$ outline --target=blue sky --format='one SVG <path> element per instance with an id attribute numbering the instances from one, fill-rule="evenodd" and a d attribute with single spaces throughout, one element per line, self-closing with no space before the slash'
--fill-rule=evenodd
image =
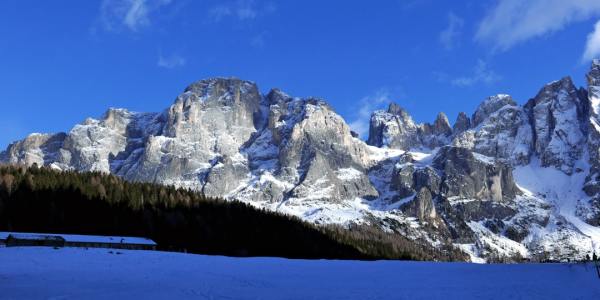
<path id="1" fill-rule="evenodd" d="M 243 0 L 220 1 L 163 0 L 43 1 L 7 0 L 0 3 L 0 148 L 32 132 L 66 131 L 89 116 L 98 117 L 109 107 L 121 107 L 136 111 L 161 111 L 169 106 L 180 92 L 191 82 L 213 76 L 233 76 L 257 82 L 263 93 L 276 86 L 295 96 L 318 96 L 324 98 L 357 130 L 364 132 L 369 113 L 394 101 L 405 107 L 418 122 L 432 121 L 439 111 L 445 111 L 453 122 L 459 111 L 472 112 L 484 97 L 499 93 L 510 93 L 520 104 L 534 96 L 543 84 L 570 74 L 578 85 L 583 85 L 590 59 L 600 54 L 600 15 L 600 0 L 529 0 L 438 1 L 432 0 L 378 1 L 275 1 Z"/>

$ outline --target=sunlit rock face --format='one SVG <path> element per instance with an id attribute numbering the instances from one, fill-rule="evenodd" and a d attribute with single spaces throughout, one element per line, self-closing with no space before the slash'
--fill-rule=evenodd
<path id="1" fill-rule="evenodd" d="M 472 119 L 472 124 L 475 128 L 492 114 L 496 112 L 502 108 L 506 106 L 515 106 L 517 105 L 510 95 L 502 94 L 498 94 L 487 98 L 481 103 L 473 114 Z"/>
<path id="2" fill-rule="evenodd" d="M 405 110 L 397 104 L 391 103 L 386 111 L 381 110 L 373 113 L 370 120 L 370 127 L 369 136 L 367 143 L 373 146 L 405 150 L 421 148 L 435 148 L 445 145 L 450 141 L 453 131 L 447 117 L 444 113 L 439 113 L 432 124 L 428 123 L 417 124 L 413 120 L 406 110 Z"/>
<path id="3" fill-rule="evenodd" d="M 533 134 L 529 117 L 525 109 L 517 105 L 509 95 L 497 95 L 485 99 L 479 106 L 473 116 L 473 127 L 469 129 L 456 132 L 453 140 L 452 145 L 469 149 L 487 156 L 491 156 L 514 165 L 528 163 L 532 152 Z"/>
<path id="4" fill-rule="evenodd" d="M 386 147 L 400 149 L 409 149 L 421 146 L 418 133 L 419 128 L 407 111 L 395 103 L 391 103 L 386 111 L 377 111 L 372 114 L 370 121 L 370 126 L 369 137 L 367 143 L 374 146 L 381 147 Z"/>
<path id="5" fill-rule="evenodd" d="M 0 154 L 0 160 L 6 163 L 20 163 L 28 165 L 38 164 L 39 166 L 46 165 L 56 162 L 59 157 L 59 151 L 63 144 L 67 134 L 62 133 L 54 134 L 42 134 L 34 133 L 22 140 L 9 145 L 6 151 Z"/>

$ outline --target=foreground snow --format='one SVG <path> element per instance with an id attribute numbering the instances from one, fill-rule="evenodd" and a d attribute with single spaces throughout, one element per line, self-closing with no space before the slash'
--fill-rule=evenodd
<path id="1" fill-rule="evenodd" d="M 482 265 L 463 263 L 441 263 L 386 261 L 364 262 L 359 261 L 293 260 L 274 258 L 235 258 L 160 252 L 70 248 L 25 247 L 21 248 L 0 248 L 0 299 L 127 299 L 131 298 L 146 299 L 188 298 L 199 299 L 418 299 L 422 298 L 463 299 L 600 299 L 600 282 L 592 265 L 542 264 L 495 265 Z"/>

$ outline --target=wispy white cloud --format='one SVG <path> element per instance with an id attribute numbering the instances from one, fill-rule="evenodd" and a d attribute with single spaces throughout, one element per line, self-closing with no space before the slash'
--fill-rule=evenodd
<path id="1" fill-rule="evenodd" d="M 582 57 L 582 62 L 588 62 L 595 58 L 600 58 L 600 21 L 597 21 L 594 27 L 594 31 L 588 35 L 584 53 Z"/>
<path id="2" fill-rule="evenodd" d="M 262 15 L 274 12 L 276 9 L 273 3 L 269 3 L 262 5 L 257 5 L 254 0 L 237 0 L 234 1 L 223 3 L 213 7 L 209 11 L 209 16 L 214 22 L 218 22 L 226 18 L 232 17 L 240 21 L 252 20 Z"/>
<path id="3" fill-rule="evenodd" d="M 500 80 L 501 79 L 500 75 L 499 75 L 488 67 L 487 63 L 480 59 L 479 59 L 476 65 L 473 70 L 472 74 L 467 76 L 463 76 L 453 79 L 451 82 L 452 85 L 460 87 L 466 87 L 481 83 L 486 84 L 491 84 Z"/>
<path id="4" fill-rule="evenodd" d="M 475 37 L 477 41 L 489 44 L 496 50 L 503 51 L 532 38 L 543 36 L 563 29 L 568 24 L 579 21 L 583 21 L 600 14 L 600 1 L 594 0 L 498 0 L 496 5 L 488 12 L 479 25 Z"/>
<path id="5" fill-rule="evenodd" d="M 173 0 L 103 0 L 101 4 L 100 11 L 99 21 L 101 28 L 107 31 L 118 31 L 125 29 L 135 32 L 150 25 L 150 15 L 162 7 L 170 4 Z"/>
<path id="6" fill-rule="evenodd" d="M 149 24 L 148 15 L 148 9 L 144 0 L 133 0 L 124 18 L 123 23 L 130 29 L 134 31 L 143 26 L 147 26 Z"/>
<path id="7" fill-rule="evenodd" d="M 355 117 L 353 121 L 349 124 L 351 129 L 355 132 L 359 134 L 360 138 L 366 138 L 369 130 L 369 125 L 370 119 L 372 112 L 380 108 L 384 105 L 389 104 L 392 100 L 391 92 L 387 89 L 380 89 L 373 94 L 365 97 L 359 100 L 359 108 L 354 117 Z"/>
<path id="8" fill-rule="evenodd" d="M 450 50 L 454 48 L 458 45 L 458 40 L 460 37 L 462 29 L 464 25 L 464 20 L 453 13 L 451 11 L 448 15 L 448 24 L 446 28 L 440 32 L 439 39 L 440 42 L 445 49 Z"/>
<path id="9" fill-rule="evenodd" d="M 186 59 L 181 56 L 177 54 L 173 54 L 168 56 L 163 56 L 162 53 L 159 53 L 158 61 L 157 62 L 157 66 L 160 67 L 169 69 L 173 69 L 175 68 L 184 66 L 186 63 Z"/>

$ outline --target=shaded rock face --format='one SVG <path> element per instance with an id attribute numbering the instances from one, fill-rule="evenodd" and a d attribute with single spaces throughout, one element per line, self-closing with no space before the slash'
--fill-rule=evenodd
<path id="1" fill-rule="evenodd" d="M 432 127 L 432 133 L 436 135 L 443 135 L 448 136 L 452 134 L 452 129 L 448 120 L 447 116 L 443 113 L 439 113 Z"/>
<path id="2" fill-rule="evenodd" d="M 433 124 L 425 123 L 419 125 L 418 137 L 420 141 L 420 147 L 426 147 L 432 149 L 446 144 L 449 142 L 449 138 L 452 134 L 452 129 L 448 120 L 447 116 L 443 113 L 439 113 L 435 120 Z"/>
<path id="3" fill-rule="evenodd" d="M 452 207 L 455 214 L 459 215 L 461 220 L 468 221 L 486 221 L 486 227 L 497 233 L 504 228 L 503 220 L 514 216 L 517 212 L 515 209 L 508 205 L 491 201 L 472 201 L 470 202 L 458 203 Z"/>
<path id="4" fill-rule="evenodd" d="M 412 164 L 408 164 L 399 168 L 396 168 L 392 176 L 392 189 L 397 192 L 398 198 L 400 199 L 415 195 L 419 191 L 423 188 L 427 188 L 429 192 L 437 196 L 440 192 L 441 179 L 437 173 L 438 172 L 429 166 L 422 168 L 417 168 Z"/>
<path id="5" fill-rule="evenodd" d="M 457 135 L 464 132 L 470 128 L 471 128 L 471 121 L 469 117 L 463 112 L 460 112 L 458 115 L 453 127 L 453 134 Z"/>
<path id="6" fill-rule="evenodd" d="M 430 192 L 434 195 L 439 195 L 440 193 L 441 179 L 437 171 L 430 167 L 424 167 L 426 168 L 421 168 L 416 171 L 413 176 L 414 184 L 417 188 L 427 187 Z"/>
<path id="7" fill-rule="evenodd" d="M 391 186 L 398 196 L 396 200 L 401 202 L 401 209 L 407 214 L 437 227 L 440 234 L 462 242 L 471 242 L 475 234 L 465 222 L 477 222 L 489 219 L 504 219 L 514 217 L 517 212 L 512 206 L 517 195 L 521 194 L 512 177 L 512 169 L 509 165 L 464 148 L 447 146 L 441 148 L 433 159 L 431 166 L 421 166 L 417 163 L 404 162 L 397 164 L 392 175 Z M 431 199 L 437 199 L 437 203 Z"/>
<path id="8" fill-rule="evenodd" d="M 419 220 L 429 222 L 436 220 L 438 217 L 432 196 L 431 192 L 426 187 L 422 187 L 416 195 L 412 201 L 402 207 L 402 210 L 406 213 L 417 218 Z"/>
<path id="9" fill-rule="evenodd" d="M 587 114 L 588 133 L 587 138 L 587 150 L 589 154 L 589 163 L 590 169 L 585 181 L 584 189 L 585 193 L 591 197 L 590 203 L 591 205 L 590 213 L 587 217 L 587 222 L 593 225 L 600 225 L 600 60 L 594 60 L 587 76 L 588 87 L 587 96 L 588 103 Z"/>
<path id="10" fill-rule="evenodd" d="M 600 60 L 594 60 L 590 71 L 587 75 L 588 89 L 587 93 L 588 99 L 588 107 L 587 111 L 590 118 L 587 120 L 589 129 L 587 138 L 588 144 L 588 149 L 590 157 L 590 164 L 592 169 L 592 173 L 596 173 L 600 172 Z"/>
<path id="11" fill-rule="evenodd" d="M 414 195 L 416 187 L 414 182 L 413 177 L 415 170 L 414 165 L 409 165 L 396 170 L 393 175 L 392 182 L 392 186 L 395 191 L 397 191 L 399 198 L 405 198 Z"/>
<path id="12" fill-rule="evenodd" d="M 535 138 L 534 150 L 540 156 L 543 166 L 553 166 L 568 174 L 573 174 L 576 161 L 582 157 L 586 138 L 586 129 L 583 121 L 586 117 L 585 98 L 575 87 L 569 76 L 549 84 L 542 88 L 536 97 L 528 102 L 526 107 L 529 111 L 534 130 Z"/>
<path id="13" fill-rule="evenodd" d="M 463 148 L 453 147 L 442 147 L 434 159 L 432 165 L 436 168 L 443 171 L 444 174 L 442 178 L 441 193 L 447 197 L 455 197 L 494 201 L 498 202 L 507 201 L 514 199 L 516 195 L 520 193 L 514 182 L 512 175 L 512 170 L 510 166 L 499 162 L 491 162 L 484 158 L 480 158 L 475 154 L 469 150 Z"/>

